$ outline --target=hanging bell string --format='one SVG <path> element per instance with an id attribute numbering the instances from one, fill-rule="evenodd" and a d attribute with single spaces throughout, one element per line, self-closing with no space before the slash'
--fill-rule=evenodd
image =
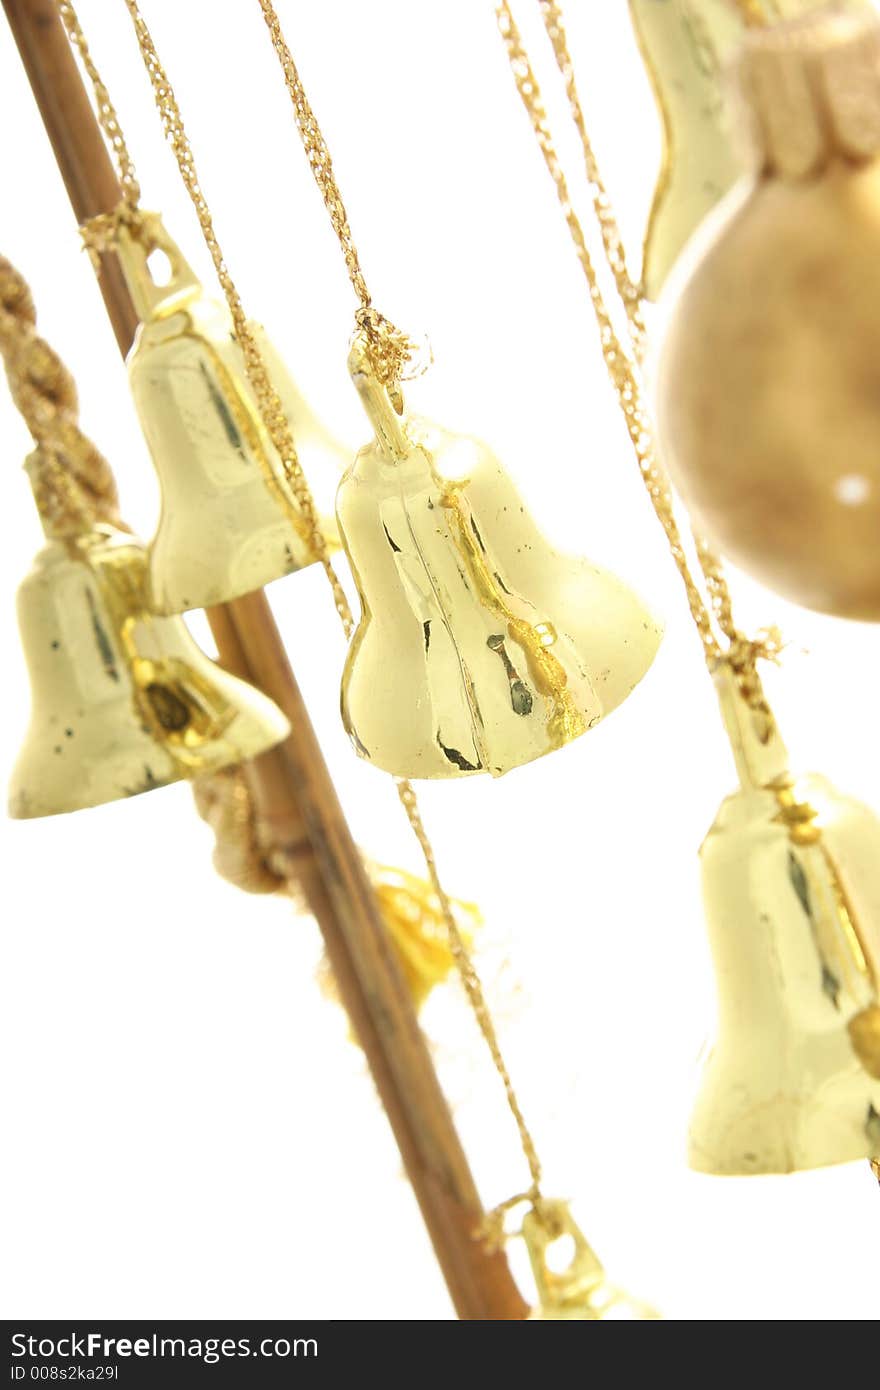
<path id="1" fill-rule="evenodd" d="M 229 275 L 213 230 L 212 218 L 201 190 L 176 100 L 161 66 L 148 31 L 136 7 L 126 0 L 162 117 L 166 136 L 175 154 L 183 180 L 197 213 L 202 232 L 228 303 L 237 340 L 244 357 L 247 375 L 258 398 L 261 415 L 282 465 L 284 475 L 309 532 L 313 553 L 326 572 L 341 619 L 348 635 L 354 625 L 345 594 L 335 572 L 312 494 L 305 479 L 281 401 L 271 382 L 236 289 Z M 110 147 L 124 195 L 115 209 L 86 222 L 81 230 L 93 261 L 105 250 L 113 249 L 121 225 L 137 230 L 147 221 L 139 208 L 140 189 L 129 150 L 107 89 L 96 68 L 74 6 L 67 0 L 61 0 L 60 7 L 69 39 L 77 51 L 94 90 L 98 118 Z"/>
<path id="2" fill-rule="evenodd" d="M 379 381 L 388 390 L 396 409 L 402 409 L 398 388 L 406 365 L 413 356 L 414 346 L 410 339 L 374 308 L 351 231 L 345 207 L 334 174 L 331 156 L 309 101 L 271 0 L 259 0 L 273 45 L 281 65 L 304 149 L 342 251 L 349 277 L 361 306 L 356 315 L 356 326 L 365 333 L 370 364 Z"/>
<path id="3" fill-rule="evenodd" d="M 244 312 L 240 296 L 223 257 L 208 203 L 199 183 L 192 152 L 177 101 L 135 0 L 125 0 L 167 139 L 170 144 L 232 316 L 236 336 L 243 352 L 247 374 L 257 399 L 259 410 L 312 535 L 314 550 L 328 580 L 346 637 L 351 637 L 355 619 L 332 564 L 312 497 L 300 463 L 284 412 Z M 440 907 L 450 946 L 480 1029 L 500 1077 L 518 1132 L 531 1179 L 530 1197 L 536 1204 L 540 1199 L 541 1165 L 504 1061 L 480 981 L 449 898 L 440 879 L 432 846 L 422 823 L 415 792 L 408 781 L 395 779 L 398 795 L 429 869 L 429 880 Z M 371 308 L 370 301 L 359 293 L 365 330 L 385 340 L 385 370 L 390 376 L 410 354 L 409 342 L 405 351 L 397 331 Z M 109 119 L 99 100 L 98 116 L 111 144 L 121 178 L 123 165 L 120 149 L 126 149 L 117 121 Z M 72 5 L 66 2 L 68 33 L 80 54 L 86 42 Z M 261 1 L 267 20 L 273 19 L 280 35 L 280 25 L 273 9 Z M 399 387 L 391 381 L 389 394 L 399 394 Z M 334 197 L 343 206 L 337 188 Z M 126 168 L 132 168 L 126 151 Z"/>
<path id="4" fill-rule="evenodd" d="M 141 189 L 133 161 L 124 138 L 114 105 L 94 61 L 72 4 L 67 0 L 57 0 L 58 11 L 70 39 L 77 49 L 83 67 L 92 85 L 98 117 L 113 154 L 123 195 L 116 208 L 88 219 L 80 227 L 82 238 L 96 271 L 100 270 L 100 256 L 115 249 L 120 227 L 126 226 L 133 230 L 139 226 Z"/>
<path id="5" fill-rule="evenodd" d="M 710 610 L 690 567 L 687 550 L 676 517 L 672 489 L 657 456 L 652 424 L 645 402 L 640 370 L 646 342 L 642 290 L 629 272 L 623 240 L 586 125 L 558 0 L 537 0 L 542 20 L 564 83 L 570 112 L 581 142 L 587 178 L 604 252 L 627 321 L 632 357 L 625 350 L 608 310 L 580 220 L 574 209 L 532 64 L 507 0 L 497 0 L 496 17 L 516 84 L 556 190 L 588 287 L 599 330 L 603 356 L 621 407 L 645 487 L 683 582 L 691 614 L 699 633 L 710 672 L 725 658 L 737 672 L 745 699 L 754 707 L 767 706 L 755 662 L 778 655 L 779 641 L 749 640 L 735 624 L 730 593 L 719 558 L 701 538 L 694 536 L 696 552 L 709 598 Z M 718 641 L 714 623 L 726 641 L 726 648 Z"/>
<path id="6" fill-rule="evenodd" d="M 38 447 L 26 463 L 37 506 L 48 534 L 60 538 L 78 535 L 95 522 L 103 522 L 123 531 L 128 529 L 119 517 L 119 502 L 113 472 L 101 453 L 78 425 L 78 396 L 73 377 L 56 353 L 36 331 L 36 313 L 30 290 L 24 278 L 6 258 L 0 256 L 0 349 L 12 397 Z"/>

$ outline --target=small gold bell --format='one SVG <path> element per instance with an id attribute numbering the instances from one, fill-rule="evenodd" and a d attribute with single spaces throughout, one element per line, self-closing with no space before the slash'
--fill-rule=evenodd
<path id="1" fill-rule="evenodd" d="M 359 755 L 401 778 L 448 778 L 484 771 L 496 776 L 571 742 L 624 700 L 650 666 L 662 634 L 658 624 L 622 581 L 585 561 L 559 555 L 544 540 L 504 471 L 484 446 L 416 418 L 402 419 L 369 366 L 365 339 L 355 338 L 349 366 L 377 438 L 360 452 L 344 476 L 337 495 L 337 520 L 361 600 L 361 618 L 350 647 L 342 683 L 342 719 Z"/>
<path id="2" fill-rule="evenodd" d="M 864 806 L 837 793 L 822 776 L 791 777 L 785 749 L 769 710 L 749 708 L 727 662 L 715 673 L 719 697 L 738 766 L 741 788 L 725 800 L 701 850 L 704 901 L 719 995 L 718 1036 L 707 1063 L 691 1126 L 689 1156 L 692 1167 L 716 1174 L 788 1173 L 880 1154 L 880 1008 L 877 1001 L 880 960 L 880 821 Z"/>
<path id="3" fill-rule="evenodd" d="M 141 322 L 128 361 L 133 398 L 162 487 L 161 519 L 150 548 L 151 604 L 158 613 L 175 613 L 225 602 L 306 565 L 314 559 L 305 522 L 300 517 L 260 413 L 226 309 L 209 299 L 157 216 L 148 213 L 134 230 L 122 225 L 118 238 L 118 254 Z M 329 509 L 345 458 L 341 449 L 310 410 L 259 326 L 251 325 L 295 439 L 310 484 Z M 162 252 L 171 268 L 167 283 L 158 286 L 150 269 L 155 252 Z M 329 543 L 336 545 L 335 522 L 324 525 Z"/>
<path id="4" fill-rule="evenodd" d="M 609 1283 L 601 1264 L 574 1220 L 566 1202 L 544 1200 L 540 1214 L 532 1208 L 524 1217 L 522 1232 L 528 1251 L 539 1297 L 539 1305 L 529 1314 L 529 1320 L 659 1320 L 662 1315 Z M 550 1267 L 555 1252 L 563 1243 L 567 1246 L 563 1270 L 557 1271 Z"/>
<path id="5" fill-rule="evenodd" d="M 796 603 L 841 616 L 880 622 L 880 320 L 874 309 L 880 293 L 880 22 L 873 11 L 850 13 L 826 7 L 805 18 L 747 32 L 740 65 L 740 84 L 748 107 L 758 168 L 742 183 L 699 243 L 660 347 L 656 373 L 657 421 L 666 464 L 700 530 L 739 567 Z"/>
<path id="6" fill-rule="evenodd" d="M 50 539 L 18 593 L 19 622 L 33 691 L 30 727 L 10 781 L 10 814 L 18 818 L 47 816 L 101 804 L 251 758 L 283 740 L 290 726 L 270 699 L 215 665 L 200 651 L 179 617 L 156 617 L 146 608 L 147 554 L 138 540 L 103 523 L 74 537 Z"/>

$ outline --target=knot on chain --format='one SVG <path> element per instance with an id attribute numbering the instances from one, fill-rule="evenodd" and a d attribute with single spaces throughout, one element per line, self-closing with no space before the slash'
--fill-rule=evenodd
<path id="1" fill-rule="evenodd" d="M 38 447 L 26 462 L 37 506 L 48 533 L 60 537 L 75 535 L 98 520 L 126 530 L 120 518 L 114 477 L 107 461 L 78 425 L 78 397 L 73 377 L 55 351 L 36 332 L 36 313 L 28 284 L 11 263 L 0 256 L 0 348 L 12 397 Z"/>
<path id="2" fill-rule="evenodd" d="M 121 228 L 125 227 L 136 237 L 142 229 L 145 219 L 140 207 L 124 198 L 111 211 L 98 214 L 85 220 L 79 227 L 82 242 L 97 273 L 101 267 L 101 256 L 116 249 Z"/>
<path id="3" fill-rule="evenodd" d="M 403 408 L 398 384 L 406 377 L 405 367 L 413 360 L 415 348 L 412 340 L 376 309 L 366 305 L 358 310 L 355 317 L 356 326 L 365 336 L 370 365 L 380 383 L 386 388 L 397 410 Z"/>
<path id="4" fill-rule="evenodd" d="M 520 1229 L 510 1231 L 507 1227 L 507 1218 L 511 1211 L 525 1204 L 533 1211 L 552 1239 L 562 1233 L 554 1214 L 557 1210 L 556 1204 L 546 1202 L 537 1185 L 533 1184 L 527 1191 L 515 1194 L 486 1213 L 476 1229 L 475 1236 L 484 1243 L 490 1254 L 503 1250 L 508 1241 L 522 1234 Z"/>
<path id="5" fill-rule="evenodd" d="M 747 703 L 753 708 L 762 709 L 767 706 L 757 665 L 758 661 L 769 661 L 777 664 L 784 646 L 781 633 L 776 626 L 760 629 L 752 638 L 738 632 L 731 639 L 722 659 L 726 661 L 736 676 L 740 691 Z"/>

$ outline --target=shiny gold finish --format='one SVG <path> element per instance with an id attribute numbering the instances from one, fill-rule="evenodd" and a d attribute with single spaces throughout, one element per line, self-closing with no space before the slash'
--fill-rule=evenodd
<path id="1" fill-rule="evenodd" d="M 502 468 L 484 446 L 423 421 L 399 417 L 371 369 L 364 340 L 357 337 L 350 358 L 351 372 L 377 437 L 361 451 L 341 482 L 336 504 L 339 527 L 361 598 L 362 618 L 350 645 L 342 686 L 342 718 L 359 755 L 399 777 L 443 778 L 484 771 L 496 776 L 571 742 L 623 701 L 648 669 L 660 640 L 660 628 L 622 581 L 583 561 L 560 556 L 543 539 Z"/>
<path id="2" fill-rule="evenodd" d="M 880 1153 L 880 1068 L 878 1062 L 878 979 L 880 975 L 880 823 L 867 807 L 839 794 L 822 776 L 792 777 L 778 729 L 746 706 L 728 663 L 721 664 L 716 677 L 721 706 L 737 762 L 741 788 L 725 800 L 701 850 L 704 904 L 719 989 L 718 1036 L 708 1061 L 690 1133 L 690 1163 L 699 1170 L 721 1174 L 781 1173 L 874 1156 Z"/>
<path id="3" fill-rule="evenodd" d="M 255 589 L 316 559 L 308 528 L 289 489 L 282 464 L 265 427 L 227 311 L 209 299 L 155 214 L 140 214 L 133 227 L 123 222 L 116 230 L 116 246 L 141 323 L 129 360 L 130 380 L 140 419 L 162 486 L 162 515 L 150 551 L 152 600 L 155 610 L 165 614 L 214 605 Z M 257 325 L 250 328 L 270 369 L 303 464 L 316 485 L 323 484 L 328 507 L 342 467 L 343 453 L 310 410 Z M 170 277 L 160 286 L 153 277 L 149 260 L 158 250 L 170 262 Z M 332 520 L 326 526 L 335 540 Z"/>
<path id="4" fill-rule="evenodd" d="M 730 133 L 722 88 L 722 73 L 726 60 L 741 36 L 743 26 L 727 0 L 629 0 L 631 17 L 661 117 L 663 133 L 662 162 L 645 236 L 642 275 L 646 298 L 657 299 L 670 270 L 691 235 L 744 170 Z"/>
<path id="5" fill-rule="evenodd" d="M 644 241 L 642 277 L 645 297 L 656 300 L 678 256 L 709 213 L 747 169 L 744 140 L 738 138 L 726 97 L 728 68 L 743 36 L 743 23 L 758 27 L 779 19 L 799 17 L 821 8 L 824 0 L 787 0 L 775 5 L 756 0 L 629 0 L 631 17 L 661 119 L 663 142 L 661 165 Z M 869 0 L 850 0 L 846 9 L 865 12 Z"/>
<path id="6" fill-rule="evenodd" d="M 880 25 L 876 17 L 823 12 L 810 19 L 750 32 L 742 63 L 742 86 L 751 106 L 756 159 L 761 166 L 691 268 L 659 351 L 655 389 L 659 434 L 670 473 L 702 531 L 740 567 L 793 602 L 841 616 L 880 622 L 880 452 L 880 336 L 875 305 L 880 295 Z"/>
<path id="7" fill-rule="evenodd" d="M 617 315 L 610 312 L 589 244 L 569 190 L 569 182 L 558 153 L 537 76 L 508 0 L 496 0 L 496 17 L 514 80 L 552 182 L 587 286 L 608 374 L 622 413 L 640 475 L 686 592 L 688 605 L 709 665 L 714 666 L 724 650 L 715 626 L 731 647 L 743 648 L 745 640 L 734 619 L 732 599 L 720 561 L 699 536 L 696 540 L 696 552 L 707 592 L 705 596 L 688 555 L 687 543 L 678 522 L 673 495 L 656 447 L 653 424 L 645 397 L 641 365 L 646 342 L 640 289 L 629 270 L 625 248 L 612 203 L 586 125 L 560 5 L 554 0 L 539 0 L 539 7 L 566 93 L 570 115 L 580 143 L 597 230 L 626 323 L 626 336 L 618 332 Z"/>
<path id="8" fill-rule="evenodd" d="M 32 688 L 32 720 L 10 783 L 10 812 L 15 818 L 46 816 L 88 807 L 148 790 L 255 756 L 283 740 L 289 726 L 282 713 L 266 697 L 216 666 L 197 647 L 180 618 L 155 618 L 146 607 L 147 558 L 143 547 L 130 535 L 98 523 L 75 538 L 50 540 L 19 590 L 19 620 Z"/>
<path id="9" fill-rule="evenodd" d="M 659 1320 L 661 1315 L 608 1282 L 604 1269 L 572 1217 L 567 1202 L 544 1200 L 539 1209 L 530 1210 L 524 1218 L 522 1230 L 538 1291 L 539 1303 L 530 1315 L 530 1320 Z M 552 1268 L 553 1247 L 558 1242 L 566 1242 L 571 1253 L 569 1262 L 558 1272 Z"/>

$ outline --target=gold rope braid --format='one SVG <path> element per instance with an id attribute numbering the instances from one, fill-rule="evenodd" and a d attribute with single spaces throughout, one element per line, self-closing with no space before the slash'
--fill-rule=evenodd
<path id="1" fill-rule="evenodd" d="M 74 379 L 57 354 L 36 331 L 36 313 L 30 290 L 24 278 L 6 258 L 0 257 L 0 349 L 13 400 L 37 445 L 27 464 L 39 512 L 49 534 L 59 537 L 74 536 L 98 521 L 126 530 L 118 511 L 118 495 L 110 465 L 78 425 L 78 400 Z"/>
<path id="2" fill-rule="evenodd" d="M 125 0 L 165 131 L 227 302 L 262 419 L 279 454 L 310 531 L 313 546 L 333 592 L 336 609 L 347 637 L 353 633 L 354 622 L 348 601 L 333 568 L 311 496 L 281 404 L 250 328 L 237 290 L 220 247 L 209 206 L 199 182 L 192 151 L 174 93 L 135 0 Z M 540 1213 L 542 1205 L 540 1161 L 504 1061 L 479 976 L 471 960 L 465 937 L 439 876 L 435 856 L 420 816 L 416 795 L 409 781 L 395 779 L 398 796 L 423 854 L 454 958 L 477 1022 L 501 1079 L 532 1180 L 526 1196 Z M 346 264 L 362 303 L 358 323 L 372 339 L 377 371 L 395 375 L 410 349 L 407 341 L 361 297 L 347 256 Z M 315 156 L 326 202 L 335 188 L 336 206 L 327 210 L 345 227 L 347 222 L 328 156 L 324 159 L 316 142 Z M 116 130 L 125 150 L 117 119 L 107 116 L 108 103 L 99 101 L 98 116 L 121 171 L 122 166 L 116 139 L 109 134 L 108 125 Z M 81 56 L 87 45 L 73 6 L 65 0 L 67 32 Z M 276 14 L 261 1 L 273 38 L 281 30 Z M 318 125 L 307 102 L 298 113 L 307 129 Z M 389 375 L 388 390 L 394 399 L 397 383 Z M 288 80 L 290 70 L 284 60 L 285 47 L 279 54 Z M 133 167 L 126 148 L 126 167 Z"/>
<path id="3" fill-rule="evenodd" d="M 284 892 L 293 899 L 297 911 L 307 912 L 307 904 L 300 887 L 296 864 L 282 851 L 275 849 L 272 829 L 261 824 L 245 770 L 240 765 L 194 781 L 193 790 L 198 811 L 215 835 L 214 866 L 219 875 L 241 890 L 259 894 Z M 442 984 L 456 967 L 441 905 L 429 882 L 398 868 L 379 864 L 364 855 L 364 862 L 399 967 L 417 1010 L 424 1003 L 435 986 Z M 468 945 L 483 920 L 477 905 L 453 899 L 451 906 Z M 326 953 L 317 974 L 325 993 L 338 1003 L 339 995 Z"/>
<path id="4" fill-rule="evenodd" d="M 496 17 L 514 80 L 556 191 L 586 282 L 599 333 L 602 354 L 624 417 L 644 485 L 682 580 L 690 610 L 711 671 L 722 657 L 731 664 L 748 704 L 771 717 L 756 666 L 759 659 L 776 659 L 781 644 L 775 629 L 749 639 L 735 624 L 730 591 L 719 559 L 705 541 L 695 536 L 696 552 L 709 597 L 709 607 L 691 570 L 684 540 L 677 521 L 672 489 L 659 460 L 641 374 L 645 337 L 641 289 L 630 274 L 620 231 L 587 128 L 565 32 L 561 8 L 556 0 L 538 0 L 538 6 L 565 88 L 571 115 L 582 146 L 586 174 L 605 255 L 626 319 L 632 355 L 623 345 L 605 301 L 583 228 L 571 200 L 568 183 L 555 146 L 537 78 L 508 1 L 496 0 Z M 726 641 L 724 649 L 716 636 L 713 619 Z"/>

